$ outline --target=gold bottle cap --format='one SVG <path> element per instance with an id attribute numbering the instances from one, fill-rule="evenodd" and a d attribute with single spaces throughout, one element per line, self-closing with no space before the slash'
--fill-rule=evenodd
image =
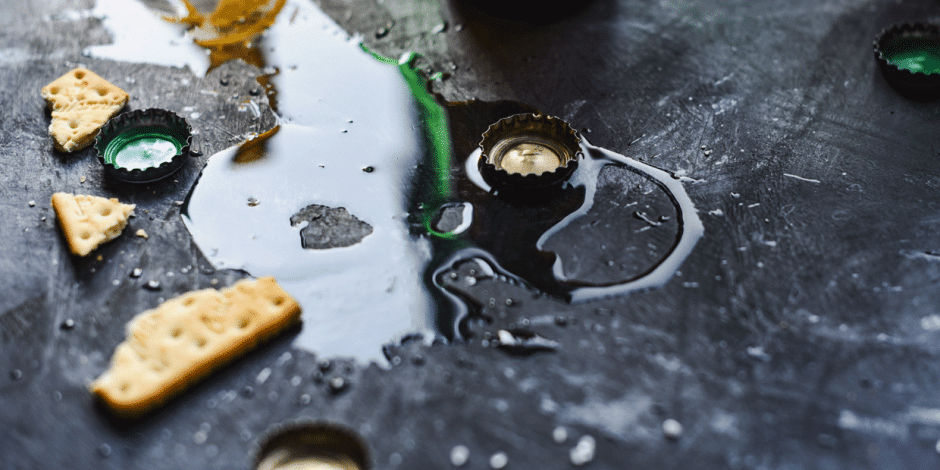
<path id="1" fill-rule="evenodd" d="M 529 188 L 546 188 L 560 184 L 568 178 L 576 168 L 581 153 L 579 136 L 567 123 L 559 118 L 535 114 L 520 114 L 504 118 L 490 126 L 483 135 L 480 145 L 482 152 L 478 165 L 484 179 L 492 186 L 500 190 L 511 190 Z"/>
<path id="2" fill-rule="evenodd" d="M 367 449 L 361 438 L 352 431 L 331 423 L 315 422 L 297 422 L 278 426 L 267 432 L 256 454 L 256 470 L 367 470 L 371 468 Z"/>

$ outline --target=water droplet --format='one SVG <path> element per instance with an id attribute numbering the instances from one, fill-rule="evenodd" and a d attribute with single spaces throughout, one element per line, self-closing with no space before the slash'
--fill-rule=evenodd
<path id="1" fill-rule="evenodd" d="M 63 330 L 71 330 L 75 327 L 75 323 L 74 320 L 70 319 L 66 319 L 60 324 L 60 328 Z"/>
<path id="2" fill-rule="evenodd" d="M 425 363 L 425 359 L 423 355 L 417 354 L 412 357 L 412 360 L 413 364 L 418 365 L 422 365 Z"/>
<path id="3" fill-rule="evenodd" d="M 343 377 L 338 376 L 331 379 L 329 383 L 330 392 L 333 394 L 338 394 L 345 390 L 348 386 L 348 384 Z"/>
<path id="4" fill-rule="evenodd" d="M 244 397 L 249 398 L 250 398 L 254 395 L 254 391 L 253 387 L 246 385 L 246 386 L 242 388 L 241 393 Z"/>
<path id="5" fill-rule="evenodd" d="M 299 398 L 299 403 L 304 406 L 308 405 L 311 401 L 311 396 L 308 394 L 302 394 Z"/>
<path id="6" fill-rule="evenodd" d="M 473 286 L 477 283 L 477 279 L 475 277 L 471 276 L 466 276 L 464 279 L 465 283 L 469 286 Z"/>
<path id="7" fill-rule="evenodd" d="M 505 467 L 508 463 L 508 455 L 504 452 L 497 452 L 490 457 L 489 462 L 490 467 L 495 470 L 499 470 Z"/>
<path id="8" fill-rule="evenodd" d="M 592 461 L 595 455 L 596 445 L 595 439 L 590 435 L 584 435 L 579 440 L 576 446 L 569 451 L 569 456 L 572 463 L 576 466 L 580 466 Z"/>
<path id="9" fill-rule="evenodd" d="M 551 436 L 556 444 L 563 444 L 567 440 L 568 436 L 567 429 L 561 426 L 557 426 L 553 431 Z"/>
<path id="10" fill-rule="evenodd" d="M 466 464 L 469 459 L 469 449 L 465 446 L 461 445 L 457 445 L 451 449 L 450 456 L 450 460 L 453 466 L 460 467 Z"/>
<path id="11" fill-rule="evenodd" d="M 224 77 L 220 79 L 220 84 L 223 86 L 228 86 L 229 84 L 229 79 L 226 77 Z"/>
<path id="12" fill-rule="evenodd" d="M 666 419 L 662 424 L 662 430 L 665 437 L 672 440 L 676 440 L 680 438 L 683 432 L 683 427 L 681 423 L 674 419 Z"/>
<path id="13" fill-rule="evenodd" d="M 323 359 L 325 360 L 321 360 L 318 364 L 318 368 L 321 369 L 319 370 L 324 372 L 329 371 L 332 367 L 332 362 L 327 359 Z"/>
<path id="14" fill-rule="evenodd" d="M 98 452 L 101 457 L 106 458 L 110 456 L 112 452 L 112 451 L 111 447 L 106 443 L 102 443 L 104 444 L 99 445 L 97 449 Z"/>
<path id="15" fill-rule="evenodd" d="M 441 33 L 446 32 L 448 27 L 448 22 L 444 21 L 431 30 L 432 35 L 433 34 L 437 34 Z"/>
<path id="16" fill-rule="evenodd" d="M 21 379 L 23 374 L 22 375 L 22 371 L 18 369 L 15 369 L 10 372 L 10 375 L 11 379 L 15 381 Z"/>

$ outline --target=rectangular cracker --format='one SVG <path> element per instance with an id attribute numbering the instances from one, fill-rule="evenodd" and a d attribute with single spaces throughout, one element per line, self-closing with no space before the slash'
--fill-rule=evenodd
<path id="1" fill-rule="evenodd" d="M 86 147 L 91 144 L 101 127 L 124 107 L 130 97 L 126 92 L 85 68 L 76 68 L 43 87 L 41 93 L 51 111 L 52 119 L 49 130 L 54 139 L 54 146 L 61 151 L 72 152 Z"/>
<path id="2" fill-rule="evenodd" d="M 103 197 L 84 195 L 74 195 L 63 193 L 54 193 L 51 202 L 62 230 L 72 253 L 79 256 L 85 256 L 102 244 L 119 236 L 127 225 L 135 205 L 123 204 L 115 198 L 108 199 Z"/>
<path id="3" fill-rule="evenodd" d="M 127 418 L 137 417 L 153 409 L 212 372 L 299 321 L 300 306 L 271 276 L 255 280 L 244 279 L 221 291 L 211 289 L 189 292 L 138 315 L 127 324 L 127 337 L 115 350 L 110 367 L 91 385 L 91 389 L 116 415 Z"/>

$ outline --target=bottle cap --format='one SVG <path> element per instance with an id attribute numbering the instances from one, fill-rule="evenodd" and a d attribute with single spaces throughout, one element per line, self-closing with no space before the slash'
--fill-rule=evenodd
<path id="1" fill-rule="evenodd" d="M 519 114 L 502 119 L 489 127 L 483 135 L 480 145 L 482 153 L 478 162 L 478 167 L 484 180 L 495 188 L 502 190 L 510 190 L 540 188 L 547 188 L 561 184 L 573 173 L 577 166 L 581 153 L 579 136 L 567 123 L 560 118 L 535 114 Z"/>
<path id="2" fill-rule="evenodd" d="M 107 173 L 113 177 L 127 182 L 142 183 L 156 181 L 172 174 L 185 164 L 191 141 L 191 127 L 184 119 L 169 111 L 158 109 L 148 109 L 134 111 L 122 114 L 110 120 L 104 125 L 96 138 L 95 146 L 98 158 Z"/>
<path id="3" fill-rule="evenodd" d="M 255 450 L 256 462 L 256 470 L 299 470 L 304 469 L 315 470 L 319 469 L 366 470 L 370 468 L 370 459 L 366 445 L 359 436 L 350 430 L 331 423 L 301 421 L 278 425 L 267 431 L 260 441 L 260 446 Z"/>
<path id="4" fill-rule="evenodd" d="M 881 70 L 888 82 L 903 96 L 916 100 L 927 101 L 940 98 L 940 27 L 934 24 L 918 23 L 906 23 L 884 29 L 873 42 L 874 54 Z"/>

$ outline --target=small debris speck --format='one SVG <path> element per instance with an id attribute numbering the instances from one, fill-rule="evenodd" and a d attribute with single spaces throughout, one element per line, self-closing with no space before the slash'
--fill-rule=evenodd
<path id="1" fill-rule="evenodd" d="M 184 203 L 184 201 L 180 200 L 174 201 L 174 203 L 177 206 L 182 206 Z"/>
<path id="2" fill-rule="evenodd" d="M 35 207 L 36 203 L 34 200 L 30 200 L 28 203 L 29 206 L 31 207 Z"/>
<path id="3" fill-rule="evenodd" d="M 366 166 L 368 167 L 363 168 L 363 171 L 367 173 L 371 173 L 375 170 L 374 167 L 370 166 Z"/>
<path id="4" fill-rule="evenodd" d="M 469 449 L 465 446 L 461 445 L 457 445 L 451 449 L 450 456 L 450 460 L 453 466 L 460 467 L 466 464 L 469 458 Z"/>
<path id="5" fill-rule="evenodd" d="M 60 328 L 64 330 L 70 330 L 74 328 L 75 324 L 74 320 L 70 319 L 66 319 L 60 324 Z"/>
<path id="6" fill-rule="evenodd" d="M 673 419 L 666 419 L 662 424 L 662 428 L 664 436 L 672 440 L 676 440 L 680 438 L 683 432 L 683 428 L 681 424 L 677 420 Z"/>
<path id="7" fill-rule="evenodd" d="M 261 203 L 255 198 L 253 197 L 249 197 L 247 202 L 248 206 L 253 207 L 257 206 Z"/>
<path id="8" fill-rule="evenodd" d="M 147 233 L 146 233 L 144 229 L 138 229 L 135 234 L 138 237 L 145 239 L 145 240 L 149 238 Z"/>
<path id="9" fill-rule="evenodd" d="M 499 452 L 492 455 L 489 460 L 490 467 L 496 470 L 502 469 L 507 465 L 508 461 L 508 455 L 504 452 Z"/>
<path id="10" fill-rule="evenodd" d="M 86 180 L 86 176 L 82 175 L 80 177 L 80 183 L 84 183 Z"/>
<path id="11" fill-rule="evenodd" d="M 150 290 L 158 290 L 161 288 L 160 283 L 159 281 L 155 280 L 151 280 L 146 283 L 144 287 Z"/>
<path id="12" fill-rule="evenodd" d="M 141 268 L 136 268 L 130 273 L 130 277 L 134 278 L 138 278 L 141 277 L 142 273 L 143 272 Z"/>

